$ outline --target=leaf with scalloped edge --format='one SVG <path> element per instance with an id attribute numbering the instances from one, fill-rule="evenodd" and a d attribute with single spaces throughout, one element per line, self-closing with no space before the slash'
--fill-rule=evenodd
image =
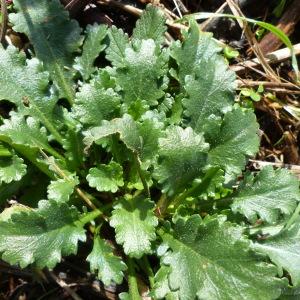
<path id="1" fill-rule="evenodd" d="M 284 284 L 280 279 L 276 278 L 277 271 L 275 267 L 260 260 L 261 258 L 250 252 L 250 243 L 243 235 L 243 229 L 228 222 L 225 222 L 225 216 L 213 217 L 208 217 L 203 220 L 196 214 L 186 220 L 180 219 L 176 222 L 173 230 L 168 231 L 160 230 L 159 233 L 164 243 L 170 248 L 162 258 L 162 264 L 170 266 L 169 283 L 171 291 L 178 291 L 180 300 L 188 300 L 197 298 L 210 300 L 237 299 L 242 299 L 249 300 L 256 299 L 267 300 L 276 299 L 280 296 L 281 288 Z"/>
<path id="2" fill-rule="evenodd" d="M 130 115 L 124 114 L 122 118 L 117 118 L 110 121 L 103 121 L 101 126 L 95 127 L 88 130 L 83 133 L 85 137 L 84 142 L 89 148 L 94 143 L 101 143 L 102 139 L 112 135 L 119 134 L 121 140 L 126 146 L 129 149 L 134 153 L 138 155 L 145 166 L 148 166 L 151 161 L 155 158 L 158 148 L 158 140 L 162 133 L 161 128 L 162 124 L 154 119 L 147 119 L 142 122 L 134 121 Z"/>
<path id="3" fill-rule="evenodd" d="M 74 68 L 79 71 L 85 81 L 87 81 L 94 72 L 95 72 L 96 68 L 94 65 L 95 60 L 99 55 L 106 47 L 104 40 L 107 34 L 107 25 L 101 25 L 96 24 L 92 25 L 88 25 L 85 32 L 86 37 L 83 46 L 82 54 L 80 57 L 76 57 L 75 62 Z"/>
<path id="4" fill-rule="evenodd" d="M 151 252 L 151 242 L 156 239 L 155 227 L 158 225 L 158 221 L 154 214 L 154 203 L 148 199 L 141 196 L 131 198 L 129 199 L 120 199 L 119 203 L 115 206 L 110 221 L 110 225 L 116 230 L 116 239 L 117 243 L 123 245 L 124 252 L 131 257 L 139 258 L 144 254 Z"/>
<path id="5" fill-rule="evenodd" d="M 273 170 L 273 166 L 268 166 L 264 168 L 255 176 L 251 174 L 247 174 L 234 194 L 230 197 L 233 201 L 231 207 L 234 212 L 238 212 L 246 216 L 249 221 L 253 223 L 257 220 L 258 216 L 264 221 L 271 223 L 275 223 L 280 218 L 281 214 L 287 216 L 292 214 L 300 201 L 299 182 L 297 178 L 287 170 L 281 169 Z"/>
<path id="6" fill-rule="evenodd" d="M 81 30 L 76 20 L 70 20 L 68 13 L 58 0 L 14 0 L 14 8 L 18 11 L 14 14 L 10 14 L 10 21 L 14 24 L 13 29 L 17 32 L 25 33 L 29 38 L 34 47 L 37 58 L 41 60 L 49 71 L 52 79 L 59 88 L 62 97 L 65 97 L 72 103 L 74 99 L 74 91 L 72 79 L 72 72 L 69 71 L 73 64 L 74 53 L 78 50 L 82 42 Z"/>
<path id="7" fill-rule="evenodd" d="M 125 50 L 129 45 L 129 39 L 127 34 L 121 29 L 119 29 L 113 25 L 108 31 L 109 42 L 109 46 L 106 50 L 106 58 L 116 67 L 123 67 L 125 63 Z"/>
<path id="8" fill-rule="evenodd" d="M 166 20 L 162 11 L 159 9 L 151 5 L 147 5 L 147 6 L 143 13 L 136 23 L 133 33 L 132 38 L 137 40 L 148 39 L 152 39 L 158 44 L 162 44 L 164 41 L 164 35 L 167 28 L 165 24 Z"/>
<path id="9" fill-rule="evenodd" d="M 86 178 L 90 186 L 95 188 L 99 191 L 109 191 L 113 193 L 117 192 L 118 188 L 124 186 L 123 175 L 123 170 L 121 165 L 113 161 L 112 161 L 108 164 L 102 164 L 95 168 L 90 168 L 89 173 Z"/>
<path id="10" fill-rule="evenodd" d="M 176 61 L 178 65 L 178 76 L 181 84 L 184 85 L 186 76 L 195 74 L 197 69 L 200 69 L 202 65 L 209 67 L 209 63 L 211 63 L 216 56 L 221 50 L 216 41 L 212 37 L 211 33 L 200 32 L 198 25 L 195 21 L 191 20 L 190 26 L 188 31 L 183 33 L 183 42 L 178 41 L 174 42 L 171 46 L 171 55 Z"/>
<path id="11" fill-rule="evenodd" d="M 111 88 L 105 89 L 102 84 L 101 78 L 97 77 L 93 79 L 87 84 L 84 84 L 76 95 L 75 103 L 72 108 L 75 117 L 83 124 L 92 126 L 96 126 L 100 125 L 102 120 L 109 120 L 114 117 L 117 117 L 117 112 L 118 112 L 121 100 L 119 95 Z"/>
<path id="12" fill-rule="evenodd" d="M 41 121 L 54 135 L 60 142 L 60 138 L 54 125 L 55 121 L 54 115 L 54 111 L 57 100 L 57 97 L 49 92 L 48 83 L 49 85 L 49 76 L 47 72 L 44 72 L 41 63 L 36 59 L 26 60 L 25 54 L 21 52 L 13 46 L 8 46 L 6 50 L 0 45 L 0 100 L 7 100 L 15 104 L 19 112 L 25 115 L 29 115 Z"/>
<path id="13" fill-rule="evenodd" d="M 154 176 L 163 186 L 163 191 L 173 195 L 181 191 L 189 185 L 198 176 L 202 175 L 202 170 L 206 163 L 207 154 L 209 146 L 204 140 L 203 135 L 195 133 L 192 128 L 188 127 L 184 129 L 178 126 L 169 126 L 166 131 L 166 136 L 159 139 L 159 155 L 158 164 L 155 170 Z"/>
<path id="14" fill-rule="evenodd" d="M 112 246 L 106 241 L 98 236 L 94 238 L 94 242 L 92 252 L 88 255 L 87 260 L 90 264 L 90 269 L 92 273 L 97 273 L 97 278 L 101 280 L 107 287 L 114 282 L 117 284 L 121 284 L 123 280 L 124 275 L 123 273 L 127 268 L 126 264 L 122 260 L 119 256 L 114 255 Z"/>
<path id="15" fill-rule="evenodd" d="M 144 101 L 149 105 L 158 105 L 158 99 L 163 97 L 165 93 L 164 91 L 165 87 L 163 79 L 167 73 L 168 69 L 167 70 L 168 55 L 167 51 L 161 51 L 154 41 L 150 39 L 146 40 L 140 40 L 135 47 L 127 47 L 125 50 L 123 62 L 123 66 L 116 69 L 116 75 L 115 73 L 116 82 L 120 87 L 124 94 L 124 102 L 129 105 L 139 100 Z"/>
<path id="16" fill-rule="evenodd" d="M 51 181 L 47 189 L 48 198 L 49 200 L 53 200 L 59 202 L 68 202 L 71 195 L 73 194 L 75 186 L 79 184 L 79 181 L 77 177 L 71 176 L 67 176 L 67 177 L 62 179 L 58 179 L 54 181 Z"/>
<path id="17" fill-rule="evenodd" d="M 215 133 L 210 142 L 210 146 L 211 148 L 208 155 L 208 163 L 213 166 L 222 168 L 225 172 L 225 181 L 227 182 L 236 178 L 244 168 L 246 163 L 247 158 L 255 155 L 259 148 L 259 141 L 258 132 L 259 126 L 256 120 L 255 114 L 249 110 L 244 111 L 240 108 L 237 108 L 232 111 L 225 114 L 224 118 L 219 128 L 216 127 Z"/>
<path id="18" fill-rule="evenodd" d="M 300 223 L 298 219 L 289 229 L 285 230 L 278 234 L 272 237 L 267 238 L 266 240 L 262 240 L 252 246 L 253 249 L 258 252 L 269 256 L 272 262 L 276 264 L 280 269 L 281 277 L 283 274 L 283 269 L 289 272 L 291 276 L 292 281 L 293 285 L 299 287 L 300 285 Z"/>
<path id="19" fill-rule="evenodd" d="M 45 267 L 52 268 L 60 261 L 62 256 L 73 254 L 77 253 L 77 246 L 79 241 L 85 241 L 86 237 L 83 223 L 80 223 L 80 217 L 79 213 L 75 207 L 70 207 L 63 203 L 60 204 L 54 201 L 41 200 L 37 209 L 30 209 L 12 215 L 8 221 L 0 221 L 0 253 L 2 253 L 2 259 L 6 261 L 12 265 L 17 264 L 22 268 L 34 263 L 37 267 L 41 269 Z"/>
<path id="20" fill-rule="evenodd" d="M 14 155 L 10 157 L 0 158 L 0 183 L 2 182 L 9 183 L 13 181 L 19 181 L 26 173 L 27 166 L 24 164 L 24 160 L 16 155 Z"/>

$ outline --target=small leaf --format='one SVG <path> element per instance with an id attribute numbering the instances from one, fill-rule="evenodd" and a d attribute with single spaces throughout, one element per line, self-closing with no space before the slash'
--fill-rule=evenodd
<path id="1" fill-rule="evenodd" d="M 118 110 L 120 103 L 120 97 L 112 88 L 104 89 L 102 85 L 101 80 L 98 76 L 96 78 L 90 81 L 89 84 L 84 84 L 76 95 L 75 104 L 72 108 L 74 114 L 77 119 L 83 124 L 92 126 L 96 126 L 100 125 L 102 120 L 110 120 L 111 118 L 116 117 L 116 113 Z"/>
<path id="2" fill-rule="evenodd" d="M 212 166 L 216 166 L 221 168 L 226 171 L 225 176 L 226 182 L 231 180 L 241 173 L 246 163 L 246 158 L 250 156 L 254 156 L 258 150 L 259 146 L 259 139 L 257 134 L 258 130 L 258 124 L 255 115 L 252 111 L 244 111 L 240 108 L 237 108 L 225 115 L 221 126 L 218 131 L 216 131 L 214 136 L 210 142 L 211 148 L 208 155 L 208 161 Z"/>
<path id="3" fill-rule="evenodd" d="M 281 270 L 280 274 L 282 277 L 283 272 L 282 268 L 290 273 L 293 285 L 296 286 L 300 286 L 300 224 L 299 219 L 292 227 L 274 236 L 253 245 L 253 249 L 261 253 L 269 256 L 272 262 L 274 262 Z"/>
<path id="4" fill-rule="evenodd" d="M 48 197 L 49 200 L 53 200 L 57 202 L 67 202 L 72 194 L 74 190 L 75 186 L 79 184 L 79 181 L 77 177 L 68 176 L 68 177 L 63 179 L 59 179 L 55 181 L 51 181 L 51 182 L 47 189 Z"/>
<path id="5" fill-rule="evenodd" d="M 159 9 L 149 4 L 144 11 L 140 18 L 137 22 L 134 30 L 132 35 L 133 39 L 141 40 L 144 39 L 152 39 L 158 44 L 164 43 L 164 34 L 167 29 L 165 25 L 166 20 L 162 11 Z"/>
<path id="6" fill-rule="evenodd" d="M 153 212 L 154 207 L 154 203 L 148 199 L 144 198 L 142 196 L 129 199 L 121 199 L 119 203 L 114 208 L 110 222 L 110 225 L 115 228 L 116 234 L 116 239 L 117 243 L 123 245 L 124 252 L 131 257 L 139 258 L 144 254 L 151 252 L 151 241 L 156 240 L 155 228 L 158 224 L 158 221 Z"/>
<path id="7" fill-rule="evenodd" d="M 0 183 L 2 182 L 9 183 L 13 181 L 18 181 L 26 174 L 26 170 L 27 168 L 22 158 L 20 158 L 16 155 L 11 156 L 13 157 L 5 158 L 0 158 Z"/>
<path id="8" fill-rule="evenodd" d="M 108 243 L 97 236 L 94 240 L 94 244 L 93 247 L 92 252 L 88 255 L 87 260 L 90 264 L 90 269 L 93 274 L 98 270 L 97 276 L 107 287 L 114 282 L 117 284 L 121 284 L 124 276 L 123 271 L 127 270 L 127 267 L 120 257 L 113 255 L 113 249 Z"/>
<path id="9" fill-rule="evenodd" d="M 160 231 L 163 242 L 171 248 L 162 258 L 162 263 L 170 267 L 169 284 L 171 291 L 179 291 L 179 298 L 182 300 L 188 300 L 197 298 L 211 300 L 236 299 L 245 299 L 249 300 L 256 299 L 277 299 L 280 295 L 283 284 L 276 276 L 276 267 L 259 261 L 259 257 L 257 257 L 249 251 L 249 242 L 242 234 L 242 229 L 227 222 L 224 222 L 224 216 L 218 217 L 208 217 L 202 221 L 199 216 L 195 215 L 186 220 L 180 219 L 176 222 L 174 230 L 167 232 Z"/>
<path id="10" fill-rule="evenodd" d="M 128 47 L 125 50 L 123 66 L 116 69 L 116 83 L 120 86 L 124 93 L 124 99 L 125 103 L 130 104 L 138 100 L 146 101 L 150 105 L 157 105 L 158 101 L 157 100 L 163 97 L 165 93 L 164 94 L 163 76 L 167 74 L 167 67 L 168 55 L 166 51 L 161 52 L 159 48 L 154 41 L 149 39 L 150 40 L 142 40 L 135 49 Z"/>
<path id="11" fill-rule="evenodd" d="M 109 46 L 106 50 L 106 58 L 110 61 L 112 62 L 113 66 L 118 67 L 123 67 L 125 63 L 125 50 L 129 45 L 129 40 L 128 35 L 124 33 L 122 29 L 119 29 L 114 26 L 112 26 L 108 31 L 109 42 Z"/>
<path id="12" fill-rule="evenodd" d="M 166 137 L 159 139 L 159 163 L 155 171 L 154 176 L 159 182 L 163 184 L 163 191 L 172 194 L 180 192 L 191 183 L 196 177 L 201 175 L 202 170 L 206 162 L 207 153 L 208 149 L 208 145 L 201 134 L 197 134 L 189 127 L 185 129 L 178 126 L 171 126 L 166 131 Z"/>
<path id="13" fill-rule="evenodd" d="M 299 183 L 296 177 L 292 175 L 289 171 L 282 169 L 273 170 L 272 166 L 268 166 L 261 170 L 255 177 L 251 174 L 246 175 L 245 179 L 241 183 L 238 189 L 232 196 L 233 203 L 231 207 L 234 212 L 239 212 L 246 216 L 247 219 L 253 223 L 255 222 L 258 216 L 263 220 L 269 223 L 275 223 L 279 218 L 281 214 L 288 215 L 292 214 L 300 200 Z"/>
<path id="14" fill-rule="evenodd" d="M 95 24 L 93 25 L 88 25 L 86 29 L 86 39 L 85 39 L 81 56 L 76 58 L 74 68 L 80 72 L 84 80 L 87 81 L 92 74 L 93 74 L 96 69 L 94 66 L 94 62 L 101 52 L 105 49 L 106 45 L 102 44 L 107 33 L 107 25 L 101 25 Z"/>
<path id="15" fill-rule="evenodd" d="M 52 268 L 60 261 L 62 255 L 76 254 L 78 241 L 85 241 L 86 237 L 83 227 L 84 224 L 77 224 L 80 219 L 77 209 L 73 207 L 69 207 L 65 204 L 59 204 L 53 201 L 47 201 L 43 200 L 39 202 L 39 208 L 32 210 L 27 210 L 16 214 L 12 214 L 11 218 L 7 221 L 0 221 L 0 251 L 2 254 L 2 259 L 13 265 L 18 263 L 22 269 L 33 263 L 40 269 L 45 267 Z"/>
<path id="16" fill-rule="evenodd" d="M 99 191 L 109 191 L 113 193 L 117 192 L 118 188 L 124 186 L 123 175 L 123 171 L 121 165 L 113 161 L 111 161 L 108 165 L 102 164 L 99 167 L 90 169 L 88 174 L 87 176 L 87 180 L 90 186 L 95 188 Z"/>

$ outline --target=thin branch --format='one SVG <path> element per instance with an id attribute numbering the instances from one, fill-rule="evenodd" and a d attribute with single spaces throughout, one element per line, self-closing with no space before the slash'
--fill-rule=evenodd
<path id="1" fill-rule="evenodd" d="M 266 55 L 266 59 L 267 63 L 272 64 L 278 63 L 288 59 L 291 58 L 291 52 L 289 48 L 284 48 L 270 53 Z M 246 71 L 247 68 L 256 67 L 260 66 L 261 64 L 260 60 L 256 58 L 254 59 L 245 61 L 240 63 L 236 65 L 230 66 L 230 69 L 238 73 L 242 73 Z M 293 45 L 295 55 L 300 55 L 300 43 Z"/>
<path id="2" fill-rule="evenodd" d="M 6 33 L 7 29 L 8 18 L 7 7 L 6 0 L 1 0 L 1 14 L 2 18 L 0 32 L 0 41 L 2 44 L 5 40 Z"/>

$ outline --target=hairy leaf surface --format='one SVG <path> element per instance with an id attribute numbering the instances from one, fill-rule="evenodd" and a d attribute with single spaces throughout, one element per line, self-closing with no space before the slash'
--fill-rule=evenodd
<path id="1" fill-rule="evenodd" d="M 113 248 L 106 241 L 101 239 L 99 236 L 94 239 L 94 243 L 92 251 L 87 258 L 87 260 L 90 264 L 90 268 L 93 273 L 97 272 L 97 277 L 107 286 L 114 282 L 118 284 L 122 283 L 124 275 L 123 272 L 128 268 L 125 264 L 121 259 L 121 258 L 113 254 Z"/>
<path id="2" fill-rule="evenodd" d="M 300 200 L 299 183 L 296 177 L 292 175 L 289 171 L 282 169 L 275 170 L 275 172 L 271 166 L 264 168 L 255 176 L 248 174 L 242 182 L 236 192 L 232 197 L 233 203 L 231 207 L 234 212 L 239 212 L 245 215 L 251 222 L 255 222 L 258 216 L 263 220 L 269 223 L 273 223 L 277 221 L 281 214 L 290 215 L 295 209 Z"/>
<path id="3" fill-rule="evenodd" d="M 12 264 L 18 264 L 23 268 L 30 264 L 35 263 L 38 268 L 48 267 L 53 268 L 61 259 L 62 255 L 76 254 L 78 241 L 85 241 L 85 230 L 82 228 L 84 224 L 80 225 L 77 223 L 80 219 L 78 211 L 73 207 L 69 207 L 65 204 L 59 204 L 53 201 L 47 201 L 41 200 L 38 209 L 27 210 L 17 214 L 12 214 L 8 221 L 0 221 L 0 251 L 2 254 L 2 259 Z"/>
<path id="4" fill-rule="evenodd" d="M 131 257 L 139 258 L 144 254 L 151 252 L 151 241 L 156 239 L 155 227 L 158 225 L 158 221 L 153 212 L 154 207 L 154 203 L 146 198 L 140 197 L 136 197 L 131 199 L 121 199 L 119 203 L 114 208 L 110 222 L 110 225 L 115 228 L 116 234 L 116 241 L 123 246 L 125 253 Z"/>
<path id="5" fill-rule="evenodd" d="M 160 234 L 164 242 L 171 248 L 165 255 L 162 260 L 163 264 L 170 266 L 169 283 L 171 290 L 179 290 L 179 297 L 183 300 L 195 299 L 196 297 L 200 299 L 257 299 L 273 299 L 279 297 L 281 284 L 280 280 L 275 278 L 276 270 L 273 266 L 260 262 L 253 254 L 249 252 L 249 242 L 242 236 L 242 229 L 224 221 L 224 217 L 216 218 L 208 218 L 202 221 L 200 217 L 196 215 L 185 221 L 182 219 L 178 220 L 173 231 Z"/>

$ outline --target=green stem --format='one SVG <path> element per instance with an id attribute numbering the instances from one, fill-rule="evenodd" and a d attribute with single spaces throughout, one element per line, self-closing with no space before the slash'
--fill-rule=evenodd
<path id="1" fill-rule="evenodd" d="M 133 153 L 134 158 L 137 165 L 137 169 L 138 173 L 143 185 L 144 189 L 146 192 L 149 198 L 151 197 L 150 192 L 150 190 L 148 186 L 147 182 L 145 178 L 144 173 L 141 167 L 141 162 L 139 157 L 137 153 Z"/>
<path id="2" fill-rule="evenodd" d="M 177 207 L 188 197 L 196 193 L 201 194 L 201 193 L 206 191 L 211 181 L 219 170 L 220 169 L 215 168 L 208 171 L 205 175 L 202 181 L 197 185 L 185 191 L 177 197 L 172 201 L 171 200 L 168 206 L 172 205 L 176 208 Z"/>
<path id="3" fill-rule="evenodd" d="M 291 217 L 286 224 L 284 228 L 285 230 L 291 227 L 294 222 L 296 221 L 299 216 L 300 212 L 300 203 L 299 203 L 296 209 Z"/>
<path id="4" fill-rule="evenodd" d="M 97 209 L 93 210 L 93 211 L 86 214 L 78 221 L 81 224 L 86 224 L 103 214 L 99 209 Z"/>
<path id="5" fill-rule="evenodd" d="M 150 264 L 147 256 L 143 256 L 142 261 L 144 270 L 146 271 L 149 281 L 151 289 L 152 288 L 153 288 L 155 282 L 154 279 L 154 274 Z"/>
<path id="6" fill-rule="evenodd" d="M 134 262 L 132 258 L 128 258 L 127 260 L 128 272 L 129 294 L 131 300 L 142 300 L 142 299 L 139 293 L 137 281 L 135 269 L 134 264 Z"/>

